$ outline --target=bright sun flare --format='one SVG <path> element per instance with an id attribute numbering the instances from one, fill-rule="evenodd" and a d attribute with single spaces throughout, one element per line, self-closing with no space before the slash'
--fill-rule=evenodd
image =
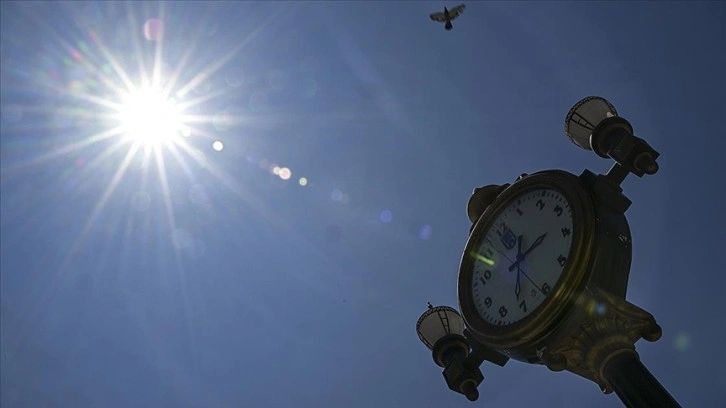
<path id="1" fill-rule="evenodd" d="M 118 117 L 123 134 L 134 142 L 146 145 L 157 145 L 161 143 L 171 142 L 182 132 L 182 125 L 181 114 L 175 100 L 161 90 L 150 88 L 143 88 L 129 93 L 123 98 L 122 105 Z"/>

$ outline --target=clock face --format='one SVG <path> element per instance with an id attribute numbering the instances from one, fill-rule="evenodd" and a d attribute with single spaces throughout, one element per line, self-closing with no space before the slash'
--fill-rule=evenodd
<path id="1" fill-rule="evenodd" d="M 474 270 L 471 281 L 474 304 L 479 315 L 489 324 L 506 326 L 519 321 L 534 311 L 547 297 L 554 287 L 563 271 L 572 246 L 573 222 L 571 205 L 563 194 L 554 189 L 540 188 L 525 192 L 511 200 L 509 205 L 496 215 L 488 230 L 483 232 L 478 244 L 470 255 L 474 257 Z"/>

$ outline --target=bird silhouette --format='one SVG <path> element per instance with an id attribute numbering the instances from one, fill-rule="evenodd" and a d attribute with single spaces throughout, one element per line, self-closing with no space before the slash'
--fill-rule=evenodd
<path id="1" fill-rule="evenodd" d="M 463 12 L 465 8 L 465 4 L 461 4 L 449 10 L 445 7 L 443 12 L 437 12 L 430 15 L 431 20 L 438 22 L 445 22 L 445 28 L 447 31 L 453 28 L 452 22 L 451 21 L 455 19 Z"/>

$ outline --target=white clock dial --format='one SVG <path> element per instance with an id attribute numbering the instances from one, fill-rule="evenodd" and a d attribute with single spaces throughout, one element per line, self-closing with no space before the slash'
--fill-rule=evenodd
<path id="1" fill-rule="evenodd" d="M 517 197 L 497 215 L 490 227 L 483 235 L 478 247 L 471 255 L 475 258 L 473 278 L 471 283 L 474 303 L 479 314 L 486 322 L 495 325 L 510 325 L 524 318 L 539 306 L 553 289 L 564 269 L 572 244 L 573 222 L 571 207 L 564 195 L 553 189 L 542 188 L 525 192 Z"/>

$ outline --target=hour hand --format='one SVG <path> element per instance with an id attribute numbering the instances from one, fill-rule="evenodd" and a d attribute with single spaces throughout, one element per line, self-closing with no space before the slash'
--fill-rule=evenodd
<path id="1" fill-rule="evenodd" d="M 524 255 L 522 252 L 522 243 L 523 235 L 519 235 L 517 239 L 517 252 L 516 261 L 511 264 L 508 269 L 511 273 L 513 271 L 515 267 L 518 267 L 520 262 L 524 259 Z"/>
<path id="2" fill-rule="evenodd" d="M 522 243 L 523 235 L 519 235 L 517 238 L 517 257 L 521 256 L 522 254 Z"/>

